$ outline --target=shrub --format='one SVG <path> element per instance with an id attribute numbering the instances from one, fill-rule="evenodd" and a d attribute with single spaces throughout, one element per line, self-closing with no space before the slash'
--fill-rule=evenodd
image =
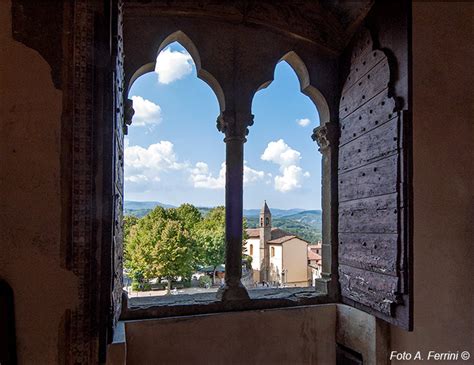
<path id="1" fill-rule="evenodd" d="M 199 278 L 199 286 L 202 287 L 210 287 L 212 284 L 212 280 L 208 275 L 204 275 Z"/>
<path id="2" fill-rule="evenodd" d="M 150 291 L 151 289 L 151 284 L 146 282 L 145 283 L 141 283 L 139 282 L 133 281 L 131 286 L 133 291 Z"/>

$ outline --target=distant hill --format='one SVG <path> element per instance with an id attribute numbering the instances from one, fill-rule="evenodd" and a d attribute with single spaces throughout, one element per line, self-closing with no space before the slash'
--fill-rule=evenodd
<path id="1" fill-rule="evenodd" d="M 157 206 L 160 206 L 164 208 L 174 208 L 175 206 L 155 201 L 127 201 L 127 199 L 124 203 L 124 215 L 131 215 L 140 218 L 147 214 Z"/>
<path id="2" fill-rule="evenodd" d="M 322 212 L 319 210 L 303 210 L 295 214 L 291 214 L 277 217 L 273 215 L 273 208 L 272 211 L 272 226 L 279 228 L 294 234 L 311 243 L 322 239 Z M 247 217 L 247 224 L 249 228 L 255 228 L 259 226 L 258 217 Z"/>
<path id="3" fill-rule="evenodd" d="M 322 216 L 320 210 L 289 209 L 288 210 L 282 209 L 272 208 L 272 226 L 280 228 L 296 235 L 310 242 L 314 242 L 321 239 L 322 223 Z M 124 201 L 124 215 L 132 215 L 140 218 L 144 216 L 157 206 L 161 206 L 165 208 L 174 208 L 175 206 L 159 202 L 146 201 L 142 202 L 136 201 Z M 254 228 L 258 226 L 259 220 L 260 209 L 244 209 L 243 214 L 247 221 L 248 228 Z M 198 207 L 199 211 L 204 215 L 208 213 L 211 207 Z"/>
<path id="4" fill-rule="evenodd" d="M 283 210 L 285 209 L 272 208 L 271 211 L 273 217 L 279 217 L 286 216 L 306 211 L 303 209 L 293 209 Z M 260 213 L 260 209 L 244 209 L 243 214 L 246 217 L 259 217 Z"/>
<path id="5" fill-rule="evenodd" d="M 308 224 L 311 225 L 317 225 L 321 226 L 322 222 L 322 214 L 321 210 L 306 210 L 295 214 L 285 215 L 284 218 L 286 219 L 298 221 L 302 223 Z"/>

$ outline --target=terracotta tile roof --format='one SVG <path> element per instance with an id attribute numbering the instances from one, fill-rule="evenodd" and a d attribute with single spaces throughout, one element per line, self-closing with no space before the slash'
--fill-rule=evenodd
<path id="1" fill-rule="evenodd" d="M 285 231 L 278 228 L 272 228 L 271 231 L 271 240 L 275 240 L 281 238 L 281 237 L 290 236 L 295 237 L 295 235 Z"/>
<path id="2" fill-rule="evenodd" d="M 268 243 L 273 244 L 280 244 L 289 240 L 290 240 L 297 237 L 293 235 L 288 235 L 290 236 L 283 236 L 276 239 L 270 240 L 269 239 Z"/>
<path id="3" fill-rule="evenodd" d="M 251 229 L 246 229 L 246 232 L 249 238 L 259 238 L 260 236 L 260 229 L 258 228 L 249 228 Z"/>
<path id="4" fill-rule="evenodd" d="M 271 238 L 268 242 L 268 243 L 273 244 L 280 244 L 294 238 L 298 238 L 298 239 L 306 242 L 306 241 L 290 233 L 278 228 L 272 228 L 271 231 Z M 246 229 L 246 232 L 248 236 L 248 238 L 259 238 L 260 236 L 260 228 L 249 228 L 251 229 Z"/>
<path id="5" fill-rule="evenodd" d="M 313 251 L 314 250 L 308 249 L 308 260 L 317 260 L 317 261 L 321 260 L 321 256 Z"/>

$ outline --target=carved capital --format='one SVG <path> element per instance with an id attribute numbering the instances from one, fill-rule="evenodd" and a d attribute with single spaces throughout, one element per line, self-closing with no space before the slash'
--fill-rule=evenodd
<path id="1" fill-rule="evenodd" d="M 329 122 L 313 130 L 312 139 L 318 143 L 319 149 L 321 152 L 328 149 L 328 148 L 337 144 L 339 137 L 339 127 L 338 123 L 334 122 Z"/>
<path id="2" fill-rule="evenodd" d="M 230 111 L 223 111 L 217 119 L 217 129 L 221 132 L 225 134 L 225 141 L 232 140 L 241 140 L 244 142 L 246 141 L 246 137 L 249 132 L 248 127 L 254 124 L 253 120 L 254 116 L 249 113 L 242 113 Z"/>
<path id="3" fill-rule="evenodd" d="M 125 124 L 127 125 L 131 125 L 133 116 L 135 112 L 133 108 L 133 100 L 129 99 L 125 99 L 125 107 L 124 114 Z"/>

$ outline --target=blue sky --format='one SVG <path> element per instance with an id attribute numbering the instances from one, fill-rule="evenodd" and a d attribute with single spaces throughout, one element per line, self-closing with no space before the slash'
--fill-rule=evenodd
<path id="1" fill-rule="evenodd" d="M 125 200 L 156 201 L 176 205 L 187 202 L 200 206 L 224 205 L 225 147 L 222 134 L 216 130 L 216 121 L 219 111 L 217 100 L 213 92 L 206 83 L 197 78 L 194 64 L 188 53 L 175 42 L 160 53 L 155 72 L 145 74 L 135 81 L 128 96 L 134 100 L 135 114 L 126 139 L 125 160 Z M 286 209 L 292 208 L 321 209 L 321 157 L 314 142 L 310 138 L 313 128 L 319 125 L 317 111 L 311 100 L 300 92 L 297 76 L 287 62 L 280 62 L 275 69 L 275 79 L 270 86 L 255 95 L 252 106 L 252 112 L 255 117 L 245 147 L 244 208 L 259 208 L 265 198 L 270 207 Z"/>

